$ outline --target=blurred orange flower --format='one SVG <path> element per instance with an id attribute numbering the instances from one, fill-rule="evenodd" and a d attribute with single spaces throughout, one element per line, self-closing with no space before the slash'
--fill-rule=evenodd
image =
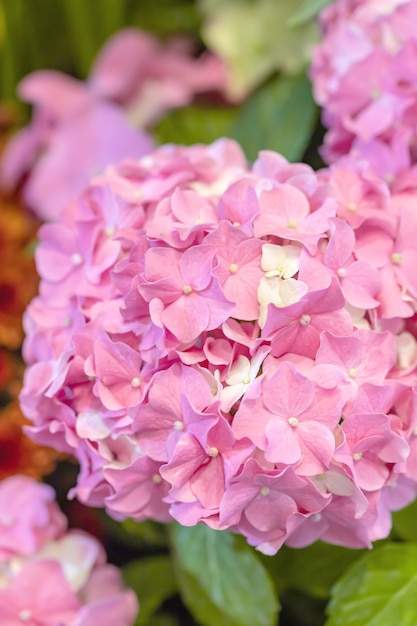
<path id="1" fill-rule="evenodd" d="M 17 401 L 13 401 L 4 408 L 0 410 L 0 480 L 13 474 L 23 474 L 37 478 L 49 473 L 53 470 L 56 462 L 60 455 L 55 450 L 37 445 L 28 438 L 24 433 L 22 428 L 27 422 L 21 412 Z"/>
<path id="2" fill-rule="evenodd" d="M 34 217 L 24 208 L 16 196 L 7 196 L 0 193 L 0 345 L 15 351 L 20 347 L 23 339 L 22 316 L 27 305 L 37 291 L 38 281 L 31 246 L 35 239 L 38 224 Z M 13 123 L 13 117 L 11 113 L 0 107 L 0 153 L 7 131 Z"/>
<path id="3" fill-rule="evenodd" d="M 21 253 L 10 254 L 6 259 L 1 259 L 0 264 L 0 345 L 4 346 L 10 349 L 18 349 L 21 345 L 23 338 L 22 317 L 26 307 L 30 300 L 36 294 L 38 281 L 34 266 L 33 259 L 21 252 Z"/>

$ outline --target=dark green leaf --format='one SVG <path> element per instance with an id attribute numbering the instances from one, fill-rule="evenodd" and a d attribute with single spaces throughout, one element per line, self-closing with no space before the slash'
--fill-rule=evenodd
<path id="1" fill-rule="evenodd" d="M 127 8 L 129 24 L 153 33 L 160 37 L 164 37 L 186 33 L 192 35 L 198 35 L 199 33 L 201 20 L 195 2 L 190 0 L 158 0 L 158 3 L 153 0 L 125 0 L 127 3 Z"/>
<path id="2" fill-rule="evenodd" d="M 149 520 L 139 522 L 129 519 L 118 523 L 103 513 L 103 520 L 109 532 L 113 536 L 119 541 L 132 547 L 148 549 L 149 548 L 163 548 L 167 546 L 166 526 Z"/>
<path id="3" fill-rule="evenodd" d="M 291 17 L 287 22 L 287 25 L 291 27 L 298 26 L 307 22 L 315 18 L 318 13 L 326 6 L 334 0 L 304 0 L 298 10 Z"/>
<path id="4" fill-rule="evenodd" d="M 393 513 L 393 531 L 402 538 L 411 541 L 417 541 L 417 499 L 412 504 L 401 510 Z"/>
<path id="5" fill-rule="evenodd" d="M 187 107 L 173 111 L 167 115 L 159 122 L 154 131 L 155 138 L 159 144 L 168 143 L 175 143 L 185 145 L 189 145 L 195 143 L 210 143 L 220 137 L 228 135 L 233 121 L 236 115 L 236 110 L 227 108 L 213 108 Z"/>
<path id="6" fill-rule="evenodd" d="M 299 160 L 302 156 L 317 120 L 318 109 L 313 100 L 311 92 L 311 86 L 306 74 L 295 76 L 282 76 L 269 83 L 251 97 L 242 107 L 231 130 L 232 137 L 240 142 L 249 160 L 255 160 L 259 151 L 268 149 L 278 151 L 291 161 Z"/>
<path id="7" fill-rule="evenodd" d="M 166 556 L 154 556 L 156 557 L 143 558 L 130 563 L 123 567 L 123 574 L 126 585 L 134 590 L 139 598 L 140 606 L 140 611 L 135 626 L 145 626 L 155 612 L 165 600 L 175 594 L 177 590 L 171 559 Z"/>
<path id="8" fill-rule="evenodd" d="M 176 570 L 182 598 L 192 614 L 204 626 L 274 626 L 277 622 L 278 605 L 270 578 L 254 552 L 245 542 L 224 531 L 215 531 L 203 525 L 187 528 L 176 525 L 172 529 L 172 538 Z"/>
<path id="9" fill-rule="evenodd" d="M 326 626 L 396 626 L 415 626 L 417 622 L 417 544 L 388 543 L 367 554 L 353 565 L 337 583 L 332 590 L 332 597 L 327 610 L 329 618 L 326 622 Z"/>
<path id="10" fill-rule="evenodd" d="M 167 539 L 165 531 L 165 526 L 149 520 L 141 522 L 136 522 L 130 519 L 128 519 L 121 523 L 121 526 L 126 533 L 131 537 L 135 537 L 140 544 L 146 544 L 161 547 L 165 547 L 167 544 Z"/>
<path id="11" fill-rule="evenodd" d="M 166 613 L 160 613 L 162 614 L 153 615 L 150 621 L 145 626 L 181 626 L 178 620 L 174 615 Z"/>
<path id="12" fill-rule="evenodd" d="M 273 557 L 263 557 L 262 561 L 269 572 L 280 594 L 285 589 L 296 589 L 318 598 L 328 598 L 331 588 L 340 576 L 342 576 L 348 567 L 362 556 L 363 551 L 349 549 L 319 542 L 301 549 L 292 549 L 285 546 L 281 548 L 277 555 Z"/>

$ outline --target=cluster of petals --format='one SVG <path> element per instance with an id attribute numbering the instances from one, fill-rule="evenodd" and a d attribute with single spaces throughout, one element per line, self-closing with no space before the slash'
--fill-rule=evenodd
<path id="1" fill-rule="evenodd" d="M 283 543 L 301 547 L 318 539 L 351 547 L 367 546 L 390 533 L 391 512 L 411 502 L 417 492 L 417 417 L 415 395 L 417 354 L 415 337 L 417 304 L 416 261 L 417 216 L 406 206 L 395 204 L 386 183 L 348 165 L 315 174 L 308 165 L 288 163 L 281 155 L 265 151 L 249 169 L 239 146 L 228 139 L 206 146 L 164 146 L 139 161 L 129 159 L 97 176 L 78 200 L 69 204 L 58 222 L 41 226 L 35 260 L 41 279 L 39 295 L 29 305 L 25 318 L 24 357 L 28 365 L 20 405 L 32 424 L 28 430 L 35 440 L 76 456 L 81 469 L 72 495 L 91 506 L 104 506 L 115 519 L 178 521 L 185 526 L 202 522 L 216 529 L 232 529 L 266 554 L 274 554 Z"/>
<path id="2" fill-rule="evenodd" d="M 137 599 L 132 591 L 124 589 L 119 569 L 107 563 L 103 548 L 95 538 L 81 531 L 67 529 L 67 520 L 55 502 L 53 488 L 21 475 L 15 475 L 0 482 L 0 622 L 8 626 L 94 626 L 98 624 L 105 626 L 132 626 L 137 613 Z"/>
<path id="3" fill-rule="evenodd" d="M 18 89 L 19 97 L 34 107 L 32 122 L 13 137 L 6 148 L 0 172 L 1 183 L 4 188 L 13 188 L 24 179 L 23 196 L 27 204 L 40 218 L 50 220 L 56 218 L 68 200 L 81 192 L 92 176 L 110 164 L 118 162 L 127 155 L 138 158 L 148 153 L 153 147 L 151 138 L 144 132 L 168 110 L 189 104 L 195 95 L 202 92 L 223 91 L 226 85 L 226 72 L 220 60 L 209 53 L 194 59 L 188 40 L 176 40 L 162 45 L 154 36 L 129 27 L 113 36 L 99 53 L 87 81 L 83 82 L 57 71 L 43 70 L 32 73 L 22 80 Z"/>
<path id="4" fill-rule="evenodd" d="M 329 128 L 323 148 L 323 155 L 329 163 L 350 151 L 381 154 L 384 160 L 389 153 L 393 162 L 410 160 L 414 163 L 416 154 L 417 89 L 417 35 L 414 27 L 417 17 L 417 0 L 337 0 L 324 9 L 321 14 L 322 40 L 315 50 L 311 72 L 316 100 L 323 108 L 323 124 Z M 396 173 L 392 171 L 385 174 L 392 176 Z"/>

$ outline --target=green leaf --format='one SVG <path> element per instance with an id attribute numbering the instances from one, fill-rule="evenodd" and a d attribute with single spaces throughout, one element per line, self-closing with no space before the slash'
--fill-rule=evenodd
<path id="1" fill-rule="evenodd" d="M 326 622 L 326 626 L 393 626 L 397 624 L 401 626 L 415 626 L 417 618 L 417 544 L 409 543 L 388 543 L 368 554 L 354 564 L 337 583 L 332 590 L 332 597 L 327 609 L 329 618 Z"/>
<path id="2" fill-rule="evenodd" d="M 307 22 L 315 18 L 320 11 L 326 6 L 330 4 L 334 0 L 304 0 L 296 13 L 295 13 L 289 18 L 287 22 L 288 26 L 293 27 L 298 26 Z"/>
<path id="3" fill-rule="evenodd" d="M 417 541 L 417 526 L 416 522 L 417 518 L 417 499 L 414 502 L 402 510 L 394 512 L 392 517 L 393 521 L 393 531 L 402 538 L 411 541 Z"/>
<path id="4" fill-rule="evenodd" d="M 145 626 L 180 626 L 178 619 L 174 615 L 167 613 L 160 613 L 162 614 L 153 615 L 150 621 Z"/>
<path id="5" fill-rule="evenodd" d="M 240 142 L 249 160 L 256 159 L 259 151 L 268 149 L 278 151 L 291 161 L 299 160 L 307 146 L 318 117 L 318 109 L 312 97 L 311 90 L 311 85 L 305 74 L 294 76 L 282 76 L 270 82 L 256 93 L 242 106 L 231 130 L 231 136 Z"/>
<path id="6" fill-rule="evenodd" d="M 123 575 L 126 585 L 134 590 L 139 598 L 140 606 L 140 612 L 134 626 L 145 626 L 153 615 L 165 600 L 175 594 L 177 590 L 171 559 L 167 556 L 156 556 L 140 559 L 132 562 L 123 567 Z"/>
<path id="7" fill-rule="evenodd" d="M 241 540 L 224 531 L 215 531 L 203 525 L 187 528 L 174 525 L 171 534 L 174 551 L 175 567 L 183 601 L 194 616 L 203 626 L 274 626 L 277 622 L 278 605 L 270 578 L 253 550 Z"/>
<path id="8" fill-rule="evenodd" d="M 186 0 L 156 0 L 127 0 L 127 10 L 129 25 L 138 27 L 146 31 L 150 31 L 157 36 L 164 38 L 168 36 L 181 34 L 198 35 L 201 24 L 201 19 L 194 1 Z"/>
<path id="9" fill-rule="evenodd" d="M 301 549 L 293 549 L 283 546 L 275 557 L 263 557 L 262 561 L 269 572 L 280 594 L 284 589 L 296 589 L 318 598 L 327 598 L 332 587 L 352 563 L 360 558 L 364 551 L 354 550 L 338 546 L 330 545 L 321 542 L 317 542 L 309 546 Z"/>
<path id="10" fill-rule="evenodd" d="M 165 547 L 167 544 L 167 539 L 164 525 L 148 520 L 141 522 L 136 522 L 130 519 L 127 519 L 119 524 L 128 536 L 135 539 L 138 544 L 143 545 L 150 545 L 160 547 Z"/>
<path id="11" fill-rule="evenodd" d="M 122 522 L 117 522 L 102 512 L 101 515 L 104 523 L 109 533 L 119 541 L 130 546 L 137 548 L 142 548 L 148 551 L 151 548 L 166 548 L 168 544 L 166 532 L 166 525 L 149 520 L 138 522 L 131 519 L 127 519 Z"/>
<path id="12" fill-rule="evenodd" d="M 209 143 L 223 136 L 229 135 L 232 123 L 236 116 L 236 110 L 228 108 L 211 108 L 193 107 L 191 106 L 173 111 L 164 117 L 157 125 L 154 130 L 154 135 L 158 144 L 169 143 L 175 143 L 185 145 L 190 145 L 196 143 Z"/>

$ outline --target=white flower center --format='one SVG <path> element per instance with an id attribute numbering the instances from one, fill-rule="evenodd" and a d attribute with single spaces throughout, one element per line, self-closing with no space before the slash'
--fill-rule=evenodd
<path id="1" fill-rule="evenodd" d="M 183 286 L 182 290 L 185 295 L 189 295 L 192 291 L 192 287 L 190 285 L 187 285 Z"/>
<path id="2" fill-rule="evenodd" d="M 133 377 L 131 381 L 131 386 L 135 388 L 138 388 L 140 386 L 141 382 L 139 378 L 137 377 Z"/>
<path id="3" fill-rule="evenodd" d="M 73 253 L 71 256 L 71 261 L 74 266 L 77 266 L 82 264 L 83 260 L 82 256 L 78 253 Z"/>
<path id="4" fill-rule="evenodd" d="M 30 621 L 32 617 L 32 612 L 28 609 L 24 609 L 19 612 L 18 616 L 21 622 L 22 622 L 26 623 Z"/>
<path id="5" fill-rule="evenodd" d="M 288 420 L 288 424 L 289 422 L 290 426 L 294 428 L 298 426 L 299 422 L 299 420 L 295 417 L 291 417 Z"/>
<path id="6" fill-rule="evenodd" d="M 266 496 L 270 493 L 270 489 L 267 487 L 265 486 L 261 488 L 260 493 L 262 496 Z"/>

